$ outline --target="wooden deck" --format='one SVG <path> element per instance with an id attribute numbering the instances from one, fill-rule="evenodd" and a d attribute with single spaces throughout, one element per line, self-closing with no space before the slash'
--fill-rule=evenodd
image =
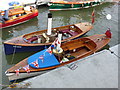
<path id="1" fill-rule="evenodd" d="M 74 25 L 79 28 L 83 31 L 85 31 L 92 28 L 90 23 L 84 22 L 86 23 L 76 24 Z"/>

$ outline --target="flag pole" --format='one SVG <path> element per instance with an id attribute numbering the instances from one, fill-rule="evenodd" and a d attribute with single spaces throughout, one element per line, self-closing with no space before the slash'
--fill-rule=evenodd
<path id="1" fill-rule="evenodd" d="M 95 20 L 95 9 L 93 9 L 92 16 L 92 18 L 91 23 L 94 24 Z"/>
<path id="2" fill-rule="evenodd" d="M 56 48 L 58 52 L 59 52 L 61 48 L 60 49 L 61 43 L 62 34 L 59 33 L 58 35 L 58 39 L 57 48 Z"/>

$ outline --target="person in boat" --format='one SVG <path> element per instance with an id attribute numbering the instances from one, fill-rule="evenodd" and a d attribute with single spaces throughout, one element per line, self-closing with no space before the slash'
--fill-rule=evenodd
<path id="1" fill-rule="evenodd" d="M 3 23 L 5 23 L 5 20 L 4 20 L 2 15 L 0 10 L 0 21 Z"/>
<path id="2" fill-rule="evenodd" d="M 9 13 L 8 10 L 5 10 L 4 12 L 4 16 L 1 17 L 6 21 L 9 20 L 8 13 Z"/>

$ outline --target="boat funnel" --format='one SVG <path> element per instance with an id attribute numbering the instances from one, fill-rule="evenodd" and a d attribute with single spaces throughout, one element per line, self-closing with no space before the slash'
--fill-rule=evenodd
<path id="1" fill-rule="evenodd" d="M 51 35 L 52 23 L 52 14 L 50 13 L 48 13 L 48 24 L 47 35 Z"/>

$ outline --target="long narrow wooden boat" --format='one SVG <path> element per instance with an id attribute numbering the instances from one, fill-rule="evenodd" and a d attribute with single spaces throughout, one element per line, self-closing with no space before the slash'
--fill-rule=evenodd
<path id="1" fill-rule="evenodd" d="M 76 39 L 80 37 L 89 31 L 93 28 L 92 24 L 91 24 L 87 22 L 83 22 L 85 23 L 81 23 L 70 25 L 64 26 L 53 28 L 52 29 L 52 34 L 49 36 L 45 34 L 47 31 L 48 30 L 43 30 L 34 32 L 27 34 L 17 37 L 14 38 L 10 40 L 8 40 L 4 42 L 5 54 L 12 54 L 14 51 L 14 53 L 17 52 L 22 52 L 33 51 L 37 51 L 42 50 L 51 45 L 51 44 L 55 39 L 57 37 L 58 33 L 62 33 L 63 35 L 62 42 L 68 41 L 69 40 Z"/>
<path id="2" fill-rule="evenodd" d="M 71 10 L 76 9 L 87 8 L 95 6 L 102 4 L 101 3 L 100 1 L 90 0 L 85 1 L 87 0 L 83 1 L 75 2 L 70 1 L 72 2 L 66 1 L 62 0 L 64 1 L 52 1 L 48 3 L 49 9 L 51 11 L 64 10 Z"/>
<path id="3" fill-rule="evenodd" d="M 21 61 L 17 64 L 6 71 L 6 75 L 7 75 L 10 81 L 18 79 L 20 79 L 24 78 L 29 77 L 40 74 L 43 71 L 45 71 L 53 69 L 70 63 L 81 59 L 94 53 L 102 48 L 110 42 L 110 38 L 105 34 L 99 34 L 91 36 L 82 38 L 81 38 L 69 41 L 61 44 L 61 48 L 59 52 L 55 50 L 57 49 L 52 48 L 52 45 L 51 46 L 52 49 L 51 50 L 53 52 L 50 52 L 50 46 L 48 49 L 45 49 L 25 59 Z M 23 68 L 26 67 L 27 69 Z M 18 72 L 16 71 L 17 69 L 18 71 Z M 26 73 L 28 72 L 29 74 Z"/>
<path id="4" fill-rule="evenodd" d="M 8 20 L 4 21 L 5 22 L 0 22 L 0 28 L 5 28 L 17 25 L 25 22 L 37 16 L 38 16 L 38 10 L 36 8 L 30 7 L 28 10 L 24 8 L 27 8 L 25 7 L 23 8 L 10 9 L 8 12 Z M 2 12 L 2 15 L 4 15 L 4 12 Z"/>

